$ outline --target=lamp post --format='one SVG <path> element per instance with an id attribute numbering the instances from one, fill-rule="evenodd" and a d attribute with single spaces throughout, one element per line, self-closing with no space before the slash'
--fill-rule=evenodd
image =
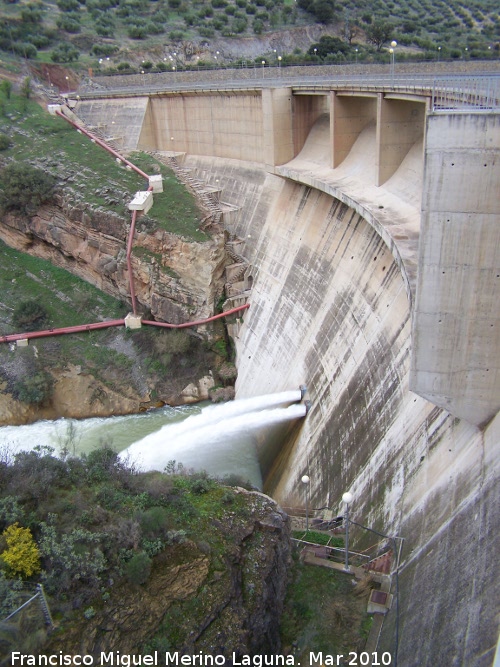
<path id="1" fill-rule="evenodd" d="M 304 475 L 301 479 L 302 483 L 306 486 L 306 532 L 308 531 L 309 521 L 309 487 L 310 479 L 308 475 Z"/>
<path id="2" fill-rule="evenodd" d="M 349 534 L 349 503 L 351 503 L 353 499 L 353 495 L 349 492 L 345 492 L 342 497 L 342 499 L 346 506 L 344 519 L 345 523 L 345 560 L 344 569 L 346 572 L 350 572 L 349 563 L 349 550 L 348 546 Z"/>
<path id="3" fill-rule="evenodd" d="M 440 59 L 441 46 L 439 46 L 437 47 L 438 55 L 438 61 L 439 63 Z"/>
<path id="4" fill-rule="evenodd" d="M 281 76 L 281 63 L 282 57 L 280 56 L 278 56 L 278 62 L 279 76 Z"/>
<path id="5" fill-rule="evenodd" d="M 357 48 L 355 48 L 355 55 L 356 63 L 357 65 L 358 59 L 358 55 L 359 49 Z"/>
<path id="6" fill-rule="evenodd" d="M 264 78 L 265 67 L 266 61 L 264 60 L 262 60 L 262 78 Z"/>
<path id="7" fill-rule="evenodd" d="M 391 72 L 391 81 L 393 82 L 394 78 L 395 68 L 395 48 L 397 47 L 397 43 L 394 39 L 392 42 L 391 40 L 391 47 L 389 51 L 391 55 L 391 64 L 390 68 Z"/>

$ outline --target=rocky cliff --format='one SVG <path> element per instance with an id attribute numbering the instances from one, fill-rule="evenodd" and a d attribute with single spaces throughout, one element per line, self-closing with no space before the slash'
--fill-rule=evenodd
<path id="1" fill-rule="evenodd" d="M 51 654 L 60 650 L 67 654 L 89 654 L 98 659 L 101 651 L 119 651 L 123 654 L 147 653 L 159 647 L 192 655 L 201 651 L 210 655 L 259 655 L 280 652 L 279 626 L 287 582 L 290 559 L 289 519 L 272 500 L 262 494 L 238 489 L 237 494 L 244 497 L 245 511 L 228 508 L 223 522 L 213 518 L 211 530 L 215 538 L 221 539 L 223 534 L 226 545 L 221 553 L 216 553 L 205 543 L 190 540 L 165 550 L 155 557 L 150 578 L 144 586 L 125 584 L 113 590 L 111 598 L 88 620 L 61 625 L 44 651 Z"/>
<path id="2" fill-rule="evenodd" d="M 57 196 L 55 204 L 43 206 L 33 218 L 10 214 L 4 215 L 0 229 L 0 237 L 10 246 L 49 260 L 55 265 L 66 269 L 114 296 L 129 301 L 129 281 L 126 259 L 126 245 L 130 222 L 119 215 L 83 205 L 73 205 L 66 202 L 62 196 Z M 141 306 L 159 320 L 175 324 L 212 315 L 215 302 L 222 292 L 223 276 L 226 260 L 223 231 L 216 232 L 205 242 L 189 241 L 163 230 L 153 228 L 139 217 L 132 256 L 132 265 L 136 297 Z"/>

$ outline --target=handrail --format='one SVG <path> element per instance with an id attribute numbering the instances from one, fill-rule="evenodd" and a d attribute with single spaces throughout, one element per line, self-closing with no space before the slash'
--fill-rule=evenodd
<path id="1" fill-rule="evenodd" d="M 297 538 L 290 538 L 292 542 L 294 542 L 320 548 L 324 548 L 330 551 L 337 551 L 344 555 L 346 550 L 343 548 L 330 546 L 311 542 Z M 349 556 L 355 556 L 369 561 L 370 557 L 365 554 L 360 553 L 348 550 Z"/>

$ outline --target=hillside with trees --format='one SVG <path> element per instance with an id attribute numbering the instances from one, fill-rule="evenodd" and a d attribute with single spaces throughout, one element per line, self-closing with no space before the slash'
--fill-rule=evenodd
<path id="1" fill-rule="evenodd" d="M 189 3 L 182 0 L 66 0 L 21 2 L 2 2 L 0 29 L 0 49 L 4 65 L 12 67 L 15 62 L 26 60 L 42 64 L 63 64 L 83 72 L 158 71 L 250 64 L 236 57 L 227 43 L 255 39 L 254 55 L 258 63 L 266 55 L 269 65 L 274 63 L 280 50 L 281 65 L 303 62 L 371 62 L 379 60 L 383 46 L 394 39 L 399 44 L 398 58 L 433 59 L 469 59 L 499 57 L 500 19 L 497 3 L 492 0 L 451 1 L 435 0 L 401 0 L 397 2 L 368 1 L 337 3 L 332 0 L 300 0 L 296 3 L 289 0 L 198 0 Z M 279 49 L 281 33 L 319 24 L 326 36 L 336 40 L 317 45 L 312 38 L 306 48 Z M 262 52 L 261 36 L 274 35 L 277 48 Z"/>

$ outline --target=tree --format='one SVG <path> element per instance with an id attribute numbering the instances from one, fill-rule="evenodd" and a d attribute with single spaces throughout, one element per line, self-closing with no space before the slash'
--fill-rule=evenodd
<path id="1" fill-rule="evenodd" d="M 56 48 L 51 51 L 50 56 L 51 60 L 56 63 L 65 62 L 72 62 L 79 59 L 79 53 L 78 49 L 71 44 L 67 43 L 61 43 Z"/>
<path id="2" fill-rule="evenodd" d="M 327 0 L 319 0 L 313 4 L 313 12 L 320 23 L 326 24 L 331 22 L 334 16 L 334 7 L 332 3 Z"/>
<path id="3" fill-rule="evenodd" d="M 7 210 L 18 210 L 26 214 L 34 214 L 40 205 L 51 200 L 56 182 L 54 177 L 42 170 L 21 161 L 7 166 L 1 174 L 0 179 L 1 184 L 0 205 Z"/>
<path id="4" fill-rule="evenodd" d="M 310 55 L 317 55 L 322 58 L 323 58 L 330 54 L 335 54 L 339 52 L 346 54 L 349 49 L 347 45 L 337 37 L 325 36 L 327 35 L 321 37 L 318 43 L 312 44 L 307 53 Z"/>
<path id="5" fill-rule="evenodd" d="M 6 564 L 10 572 L 15 576 L 30 577 L 40 571 L 40 556 L 38 548 L 29 529 L 20 527 L 17 522 L 7 528 L 1 535 L 6 539 L 7 549 L 0 556 L 0 557 Z"/>
<path id="6" fill-rule="evenodd" d="M 366 37 L 368 42 L 374 44 L 379 52 L 383 45 L 391 38 L 393 30 L 393 26 L 392 24 L 381 19 L 377 19 L 366 29 Z"/>

